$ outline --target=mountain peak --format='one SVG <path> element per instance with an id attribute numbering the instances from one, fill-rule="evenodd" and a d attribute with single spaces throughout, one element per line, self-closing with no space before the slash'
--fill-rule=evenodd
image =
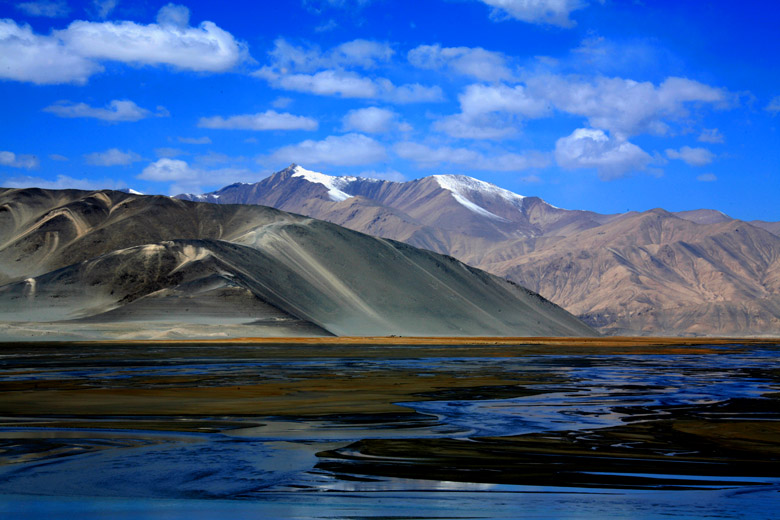
<path id="1" fill-rule="evenodd" d="M 430 177 L 443 189 L 451 192 L 453 198 L 468 209 L 483 216 L 496 220 L 506 221 L 507 219 L 494 214 L 475 202 L 475 198 L 480 201 L 500 199 L 520 208 L 525 197 L 492 184 L 464 175 L 434 175 Z"/>
<path id="2" fill-rule="evenodd" d="M 293 164 L 291 167 L 293 172 L 292 177 L 302 178 L 310 182 L 323 185 L 328 191 L 329 198 L 334 201 L 339 202 L 348 199 L 351 195 L 343 191 L 347 184 L 356 180 L 358 178 L 344 176 L 338 177 L 332 176 L 318 172 L 308 170 L 298 165 Z"/>
<path id="3" fill-rule="evenodd" d="M 462 196 L 466 193 L 471 192 L 477 192 L 485 196 L 499 197 L 510 202 L 521 202 L 525 197 L 487 182 L 471 177 L 463 175 L 433 175 L 432 177 L 442 188 Z"/>

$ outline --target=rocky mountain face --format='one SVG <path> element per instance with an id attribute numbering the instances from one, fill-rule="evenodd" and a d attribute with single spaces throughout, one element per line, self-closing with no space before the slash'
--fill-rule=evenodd
<path id="1" fill-rule="evenodd" d="M 455 259 L 400 243 L 363 234 L 326 222 L 262 206 L 194 203 L 160 196 L 146 196 L 110 191 L 0 189 L 0 334 L 11 338 L 44 333 L 79 338 L 87 332 L 107 337 L 280 336 L 332 335 L 525 336 L 593 335 L 594 331 L 559 307 L 517 285 L 461 263 Z"/>
<path id="2" fill-rule="evenodd" d="M 780 335 L 780 222 L 740 222 L 716 210 L 697 210 L 672 213 L 660 209 L 612 215 L 557 208 L 536 197 L 524 197 L 466 176 L 436 175 L 406 182 L 328 176 L 293 165 L 255 184 L 235 184 L 208 195 L 177 197 L 211 202 L 267 205 L 333 222 L 356 230 L 454 256 L 463 262 L 517 282 L 558 304 L 605 333 L 669 335 Z"/>

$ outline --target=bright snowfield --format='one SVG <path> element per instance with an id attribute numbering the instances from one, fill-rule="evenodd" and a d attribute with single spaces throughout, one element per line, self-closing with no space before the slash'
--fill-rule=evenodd
<path id="1" fill-rule="evenodd" d="M 475 213 L 495 220 L 508 221 L 478 205 L 470 198 L 477 194 L 483 199 L 500 199 L 507 202 L 521 210 L 522 202 L 525 197 L 494 185 L 474 178 L 462 175 L 433 175 L 432 177 L 442 189 L 449 191 L 454 199 L 466 208 Z M 338 202 L 348 199 L 353 195 L 348 194 L 349 185 L 357 180 L 379 182 L 377 179 L 347 176 L 332 176 L 318 172 L 312 171 L 296 165 L 292 176 L 305 179 L 310 182 L 320 184 L 326 187 L 331 200 Z"/>
<path id="2" fill-rule="evenodd" d="M 310 182 L 320 184 L 324 186 L 328 189 L 328 193 L 331 200 L 338 202 L 345 200 L 352 196 L 342 190 L 350 183 L 358 178 L 345 176 L 336 177 L 308 170 L 300 166 L 295 166 L 293 177 L 303 178 Z"/>

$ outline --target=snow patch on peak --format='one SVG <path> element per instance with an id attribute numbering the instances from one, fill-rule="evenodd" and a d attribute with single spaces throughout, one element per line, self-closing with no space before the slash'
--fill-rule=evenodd
<path id="1" fill-rule="evenodd" d="M 296 165 L 292 168 L 294 172 L 292 176 L 302 178 L 310 182 L 320 184 L 327 188 L 330 199 L 337 202 L 345 200 L 352 196 L 342 190 L 350 183 L 359 180 L 355 177 L 345 176 L 336 177 L 313 171 L 307 170 L 300 166 Z"/>
<path id="2" fill-rule="evenodd" d="M 498 197 L 510 202 L 515 203 L 522 201 L 525 197 L 487 182 L 474 178 L 462 175 L 434 175 L 433 177 L 442 188 L 463 195 L 469 192 L 478 192 L 483 195 Z"/>
<path id="3" fill-rule="evenodd" d="M 118 191 L 134 195 L 143 195 L 145 194 L 141 192 L 130 188 L 119 189 Z"/>
<path id="4" fill-rule="evenodd" d="M 441 188 L 450 191 L 454 199 L 470 210 L 483 216 L 496 220 L 505 221 L 508 220 L 497 215 L 474 203 L 468 198 L 468 194 L 478 193 L 484 198 L 501 199 L 515 206 L 519 209 L 522 205 L 522 201 L 525 197 L 494 185 L 471 177 L 460 175 L 434 175 L 433 178 Z"/>

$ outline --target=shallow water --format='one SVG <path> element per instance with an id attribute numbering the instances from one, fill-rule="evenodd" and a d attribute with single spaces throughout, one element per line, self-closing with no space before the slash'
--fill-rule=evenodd
<path id="1" fill-rule="evenodd" d="M 779 346 L 737 346 L 693 348 L 677 354 L 600 354 L 597 349 L 578 355 L 540 355 L 516 349 L 487 357 L 479 348 L 457 350 L 457 356 L 423 355 L 414 346 L 394 351 L 393 357 L 363 356 L 356 346 L 343 358 L 316 349 L 283 358 L 261 348 L 129 348 L 122 346 L 5 349 L 0 361 L 2 391 L 0 427 L 0 514 L 23 518 L 77 517 L 84 518 L 382 518 L 769 518 L 780 503 L 780 406 L 774 393 L 780 392 Z M 186 414 L 157 414 L 179 403 Z"/>

